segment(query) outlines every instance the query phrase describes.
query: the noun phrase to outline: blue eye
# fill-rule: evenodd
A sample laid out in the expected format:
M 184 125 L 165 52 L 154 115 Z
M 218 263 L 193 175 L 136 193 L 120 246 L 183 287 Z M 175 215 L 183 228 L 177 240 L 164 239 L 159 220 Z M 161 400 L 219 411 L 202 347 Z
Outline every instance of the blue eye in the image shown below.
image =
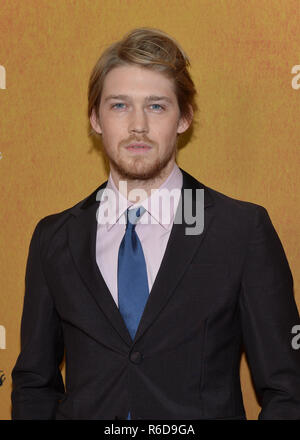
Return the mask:
M 124 103 L 117 103 L 113 105 L 112 108 L 121 109 L 123 109 L 125 105 Z
M 163 108 L 161 105 L 157 104 L 152 104 L 151 106 L 153 110 L 162 110 Z

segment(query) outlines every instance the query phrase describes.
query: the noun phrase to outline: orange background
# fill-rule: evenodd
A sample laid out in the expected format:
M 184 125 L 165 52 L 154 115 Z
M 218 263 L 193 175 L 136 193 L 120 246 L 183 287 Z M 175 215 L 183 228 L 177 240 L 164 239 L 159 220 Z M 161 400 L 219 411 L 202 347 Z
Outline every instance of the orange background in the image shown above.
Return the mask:
M 0 324 L 6 328 L 6 349 L 0 349 L 0 370 L 4 370 L 6 379 L 0 389 L 0 419 L 10 419 L 11 372 L 19 352 L 19 335 L 24 289 L 24 275 L 29 243 L 34 227 L 40 218 L 70 207 L 94 190 L 108 176 L 105 161 L 88 135 L 87 104 L 87 85 L 91 70 L 103 49 L 134 27 L 147 26 L 159 28 L 174 36 L 190 56 L 192 67 L 191 73 L 197 86 L 199 111 L 192 139 L 178 154 L 178 164 L 205 184 L 232 197 L 257 203 L 266 207 L 284 246 L 294 278 L 296 302 L 300 306 L 300 262 L 299 253 L 300 197 L 299 164 L 300 131 L 299 118 L 300 90 L 292 88 L 292 66 L 300 64 L 300 2 L 295 0 L 54 0 L 0 0 L 0 63 L 6 70 L 6 89 L 0 89 L 0 229 Z M 241 379 L 247 417 L 254 420 L 260 412 L 244 356 L 241 363 Z

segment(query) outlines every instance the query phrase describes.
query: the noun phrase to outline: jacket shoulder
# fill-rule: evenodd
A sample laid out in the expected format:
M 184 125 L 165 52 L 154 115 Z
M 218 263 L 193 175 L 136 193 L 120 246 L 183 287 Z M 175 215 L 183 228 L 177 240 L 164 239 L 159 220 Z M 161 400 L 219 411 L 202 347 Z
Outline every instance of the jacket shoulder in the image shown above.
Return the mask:
M 204 189 L 204 196 L 209 202 L 209 204 L 213 204 L 219 212 L 223 211 L 229 214 L 232 213 L 238 214 L 238 212 L 252 212 L 258 210 L 267 211 L 262 205 L 252 202 L 235 198 L 208 186 L 201 182 L 191 175 L 185 171 L 181 169 L 183 173 L 184 183 L 185 187 L 190 187 L 190 186 Z
M 241 231 L 247 234 L 251 234 L 254 229 L 261 224 L 271 224 L 271 220 L 268 212 L 266 208 L 260 204 L 245 200 L 241 200 L 227 195 L 214 189 L 206 187 L 214 201 L 214 204 L 219 222 L 228 230 L 235 231 Z
M 99 191 L 106 186 L 107 181 L 98 187 L 91 193 L 83 199 L 76 203 L 72 206 L 61 211 L 47 215 L 39 220 L 35 227 L 35 231 L 38 231 L 39 235 L 46 234 L 51 236 L 55 233 L 69 221 L 73 217 L 78 215 L 82 210 L 86 208 L 92 204 L 97 203 L 98 198 L 97 195 Z
M 253 210 L 260 209 L 265 210 L 265 207 L 257 203 L 232 197 L 226 194 L 206 186 L 207 191 L 210 193 L 214 200 L 217 205 L 230 208 L 234 210 L 236 209 L 239 210 Z

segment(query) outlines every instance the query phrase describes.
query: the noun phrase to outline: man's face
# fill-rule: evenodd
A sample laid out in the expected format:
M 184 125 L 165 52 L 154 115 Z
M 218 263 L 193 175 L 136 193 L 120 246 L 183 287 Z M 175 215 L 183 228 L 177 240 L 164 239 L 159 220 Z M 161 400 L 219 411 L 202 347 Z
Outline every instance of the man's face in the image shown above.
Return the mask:
M 172 80 L 158 72 L 137 66 L 127 65 L 114 68 L 107 75 L 104 81 L 99 110 L 99 124 L 93 111 L 91 118 L 91 123 L 94 130 L 102 135 L 102 142 L 112 170 L 118 173 L 120 178 L 129 179 L 150 179 L 158 176 L 167 168 L 172 169 L 175 159 L 177 133 L 183 133 L 191 123 L 180 117 L 179 107 Z

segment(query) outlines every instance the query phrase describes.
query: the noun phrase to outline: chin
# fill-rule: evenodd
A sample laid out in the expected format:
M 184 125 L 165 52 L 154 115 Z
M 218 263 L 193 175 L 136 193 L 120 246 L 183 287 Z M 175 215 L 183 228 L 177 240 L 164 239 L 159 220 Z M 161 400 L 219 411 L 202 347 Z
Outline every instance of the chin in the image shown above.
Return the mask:
M 123 164 L 121 163 L 117 164 L 113 164 L 116 170 L 122 179 L 127 180 L 149 180 L 158 177 L 167 164 L 158 160 L 151 164 L 142 163 L 141 161 L 136 161 L 130 164 Z

